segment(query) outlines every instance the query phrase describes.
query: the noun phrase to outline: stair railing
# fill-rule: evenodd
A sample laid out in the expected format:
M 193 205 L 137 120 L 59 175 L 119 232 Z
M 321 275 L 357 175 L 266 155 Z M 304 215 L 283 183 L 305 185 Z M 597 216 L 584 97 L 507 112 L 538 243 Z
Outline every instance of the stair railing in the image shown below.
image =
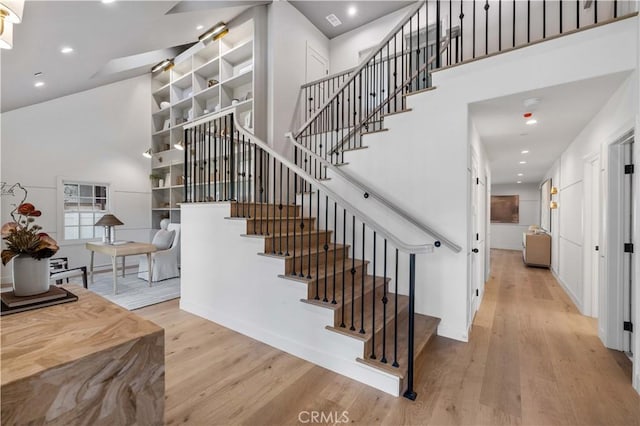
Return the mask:
M 365 356 L 367 362 L 376 362 L 395 369 L 406 365 L 404 396 L 411 399 L 417 397 L 413 386 L 414 364 L 415 292 L 416 255 L 432 252 L 432 244 L 408 244 L 326 186 L 312 178 L 301 168 L 240 126 L 242 112 L 232 110 L 195 121 L 184 128 L 185 203 L 231 201 L 233 215 L 248 219 L 250 233 L 274 237 L 269 254 L 291 258 L 291 270 L 286 272 L 289 277 L 312 281 L 309 296 L 318 303 L 341 307 L 340 327 L 346 332 L 371 337 Z M 293 146 L 292 157 L 309 158 L 308 153 Z M 331 278 L 320 279 L 320 271 L 332 271 Z M 307 243 L 306 256 L 301 249 Z M 406 353 L 406 359 L 401 359 L 401 353 Z M 366 278 L 370 272 L 375 278 Z
M 528 44 L 633 15 L 638 2 L 620 1 L 593 1 L 585 2 L 565 0 L 515 1 L 422 0 L 414 5 L 400 22 L 360 64 L 334 93 L 318 106 L 318 99 L 314 97 L 312 107 L 307 109 L 306 120 L 301 127 L 292 127 L 294 139 L 318 155 L 336 164 L 343 162 L 343 151 L 361 148 L 361 134 L 381 130 L 384 116 L 406 109 L 405 96 L 430 86 L 432 71 L 523 46 Z

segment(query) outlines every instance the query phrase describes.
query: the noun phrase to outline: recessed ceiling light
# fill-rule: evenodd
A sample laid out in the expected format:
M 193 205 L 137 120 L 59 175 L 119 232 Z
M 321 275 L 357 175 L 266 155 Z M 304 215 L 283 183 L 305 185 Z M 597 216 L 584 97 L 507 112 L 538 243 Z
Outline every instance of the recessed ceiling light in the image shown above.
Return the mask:
M 517 184 L 521 184 L 523 182 L 519 180 L 518 182 L 517 180 Z
M 107 4 L 115 2 L 115 0 L 102 0 L 100 1 L 104 4 Z
M 529 152 L 529 150 L 523 150 L 522 149 L 521 154 L 528 154 Z
M 196 30 L 201 30 L 205 27 L 202 25 L 198 25 L 196 28 Z
M 525 164 L 528 162 L 524 161 L 520 161 L 519 164 Z
M 522 177 L 523 175 L 523 173 L 518 173 L 517 176 Z
M 526 124 L 529 125 L 534 125 L 538 122 L 537 121 L 536 119 L 530 119 L 526 121 Z
M 34 83 L 34 86 L 38 88 L 41 87 L 42 87 L 46 84 L 45 83 L 41 81 L 38 81 Z
M 355 6 L 350 6 L 347 11 L 348 15 L 351 16 L 355 16 L 357 12 L 357 10 Z
M 62 47 L 60 51 L 62 52 L 60 53 L 67 54 L 71 53 L 75 50 L 71 47 L 67 46 L 63 47 Z

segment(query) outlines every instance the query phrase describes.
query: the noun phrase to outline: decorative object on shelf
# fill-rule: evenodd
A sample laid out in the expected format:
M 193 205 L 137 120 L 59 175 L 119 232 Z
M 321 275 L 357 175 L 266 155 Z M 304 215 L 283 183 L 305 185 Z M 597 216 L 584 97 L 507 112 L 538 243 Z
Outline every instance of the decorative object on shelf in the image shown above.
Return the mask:
M 6 249 L 2 250 L 1 255 L 2 263 L 6 266 L 13 258 L 13 288 L 15 296 L 29 296 L 43 293 L 49 291 L 49 260 L 59 249 L 56 241 L 44 232 L 39 232 L 42 228 L 35 223 L 35 218 L 41 216 L 41 211 L 36 209 L 33 204 L 26 202 L 27 190 L 20 186 L 24 192 L 24 196 L 20 204 L 14 207 L 10 214 L 13 220 L 3 225 L 1 231 L 2 239 L 6 241 Z
M 164 122 L 163 126 L 163 130 L 166 130 L 170 128 L 171 124 L 171 123 L 170 119 L 166 119 Z
M 221 105 L 220 104 L 216 104 L 215 108 L 214 109 L 215 112 L 219 111 L 221 109 Z
M 156 173 L 151 173 L 149 176 L 150 180 L 152 181 L 152 185 L 155 187 L 159 187 L 159 180 L 162 179 L 162 176 Z
M 147 158 L 151 159 L 152 157 L 153 152 L 151 148 L 149 148 L 149 149 L 142 153 L 142 155 L 146 158 Z
M 250 91 L 248 91 L 245 96 L 243 100 L 246 101 L 252 99 L 252 92 Z
M 169 150 L 170 149 L 170 145 L 167 143 L 163 144 L 162 145 L 162 150 L 165 151 Z
M 225 22 L 219 22 L 199 36 L 199 41 L 203 42 L 211 38 L 215 41 L 221 38 L 226 35 L 229 31 Z
M 114 244 L 115 240 L 115 226 L 122 225 L 124 224 L 116 217 L 112 214 L 106 214 L 93 226 L 103 226 L 104 230 L 102 242 L 106 244 Z
M 181 140 L 174 144 L 174 148 L 178 150 L 183 151 L 185 147 L 184 144 L 185 143 Z
M 209 79 L 207 85 L 208 83 L 208 87 L 212 87 L 218 84 L 219 83 L 218 80 L 214 79 Z
M 162 69 L 165 72 L 173 68 L 174 64 L 174 59 L 165 59 L 151 68 L 151 72 L 154 73 Z
M 191 107 L 187 112 L 187 121 L 191 121 L 193 118 L 193 110 Z
M 162 101 L 160 104 L 160 109 L 165 109 L 170 107 L 170 102 L 166 101 Z
M 208 109 L 204 109 L 203 112 L 203 114 L 208 114 L 210 111 Z
M 13 45 L 13 24 L 17 24 L 21 23 L 25 0 L 0 0 L 0 48 L 5 49 L 12 49 Z
M 245 128 L 250 128 L 251 126 L 252 119 L 252 115 L 251 111 L 248 111 L 244 117 L 244 124 Z
M 231 104 L 233 105 L 237 105 L 239 103 L 239 99 L 235 98 L 233 98 Z
M 161 178 L 161 179 L 158 180 L 158 186 L 159 188 L 163 188 L 165 185 L 165 180 Z
M 176 180 L 176 184 L 179 185 L 183 185 L 184 183 L 184 176 L 182 175 L 178 175 L 180 176 L 177 176 Z

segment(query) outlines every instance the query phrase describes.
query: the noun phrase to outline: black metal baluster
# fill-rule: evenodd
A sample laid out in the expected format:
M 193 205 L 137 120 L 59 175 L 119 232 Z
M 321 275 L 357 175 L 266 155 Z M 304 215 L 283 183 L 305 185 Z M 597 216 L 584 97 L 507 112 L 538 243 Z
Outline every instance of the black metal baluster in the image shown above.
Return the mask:
M 374 230 L 373 235 L 373 277 L 372 300 L 372 340 L 371 349 L 372 351 L 370 355 L 370 359 L 376 359 L 375 350 L 375 338 L 376 330 L 375 326 L 376 306 L 376 283 L 377 279 L 376 262 L 376 246 L 377 234 Z
M 460 0 L 460 12 L 459 16 L 460 24 L 460 50 L 461 54 L 460 55 L 461 61 L 464 61 L 464 32 L 463 21 L 464 17 L 463 6 L 464 0 Z M 426 34 L 427 42 L 425 45 L 427 50 L 428 46 L 428 4 L 427 6 L 427 29 Z M 429 57 L 428 53 L 426 53 L 427 61 Z M 436 46 L 437 50 L 440 47 Z
M 562 34 L 563 32 L 563 1 L 561 0 L 559 2 L 559 33 Z
M 485 4 L 484 8 L 485 12 L 485 55 L 489 54 L 488 53 L 488 12 L 490 7 L 488 1 L 489 0 L 485 0 Z
M 336 259 L 337 257 L 334 253 L 333 264 L 333 295 L 331 303 L 333 304 L 337 304 L 336 299 Z M 337 219 L 337 204 L 338 203 L 334 202 L 334 217 L 333 238 L 333 242 L 335 246 L 337 242 L 337 229 L 336 225 Z M 328 242 L 326 236 L 324 240 Z M 326 270 L 325 272 L 325 280 L 326 278 Z M 326 201 L 328 204 L 328 197 Z M 343 247 L 343 252 L 345 249 Z M 328 220 L 327 223 L 328 225 Z M 328 227 L 327 230 L 328 232 Z
M 543 39 L 546 38 L 546 0 L 542 0 L 543 14 L 542 20 L 543 28 L 543 33 L 542 37 Z
M 380 362 L 387 364 L 386 351 L 386 345 L 387 307 L 388 300 L 387 293 L 387 240 L 385 237 L 384 242 L 384 249 L 383 278 L 383 300 L 382 298 L 383 306 L 383 323 L 382 346 L 382 356 Z
M 280 161 L 280 175 L 279 184 L 280 188 L 279 199 L 279 209 L 280 213 L 279 218 L 279 247 L 278 254 L 281 255 L 283 254 L 282 247 L 282 240 L 283 236 L 282 231 L 282 224 L 284 219 L 283 216 L 284 215 L 283 208 L 287 210 L 287 218 L 288 216 L 288 210 L 289 208 L 288 203 L 285 205 L 283 205 L 283 166 Z
M 530 43 L 530 15 L 531 7 L 530 0 L 527 0 L 527 43 Z
M 515 47 L 516 43 L 516 0 L 513 0 L 512 17 L 513 15 L 512 30 L 512 47 Z
M 614 18 L 617 18 L 618 12 L 618 2 L 619 1 L 615 0 L 613 2 L 613 14 Z
M 319 293 L 318 289 L 319 277 L 319 260 L 320 256 L 319 247 L 319 240 L 317 232 L 316 234 L 316 272 L 315 276 L 316 286 L 316 299 L 318 299 Z M 319 221 L 320 217 L 319 205 L 320 199 L 320 192 L 318 187 L 316 190 L 317 196 L 316 217 L 316 221 Z M 324 249 L 325 257 L 325 271 L 326 269 L 326 258 L 328 251 Z M 326 302 L 326 279 L 325 282 L 325 295 L 323 301 Z M 316 226 L 317 230 L 319 230 L 320 226 Z M 310 244 L 311 242 L 311 233 L 310 235 Z
M 351 274 L 352 278 L 351 283 L 351 325 L 350 330 L 355 331 L 354 320 L 355 322 L 355 313 L 354 309 L 355 305 L 355 272 L 356 274 L 355 265 L 355 216 L 352 216 L 352 265 Z
M 580 0 L 577 0 L 576 3 L 576 28 L 579 29 L 580 27 Z
M 498 5 L 499 6 L 498 11 L 498 35 L 499 33 L 498 42 L 498 51 L 502 50 L 501 45 L 502 47 L 502 0 L 499 0 Z
M 300 247 L 300 272 L 299 276 L 304 277 L 303 267 L 304 255 L 303 257 L 304 251 L 304 207 L 307 182 L 301 178 L 302 193 L 301 200 L 301 210 L 300 225 L 299 223 L 300 229 L 301 240 Z
M 448 26 L 449 38 L 447 51 L 448 53 L 448 61 L 447 65 L 451 65 L 452 61 L 451 37 L 452 35 L 451 30 L 452 32 L 452 0 L 448 0 L 449 6 L 449 28 Z
M 395 265 L 395 290 L 394 305 L 395 309 L 394 316 L 394 360 L 392 366 L 397 368 L 399 365 L 397 361 L 398 341 L 398 279 L 398 261 L 399 263 L 398 254 L 400 252 L 396 248 Z
M 210 126 L 211 122 L 208 122 L 206 126 L 207 130 L 205 137 L 207 141 L 207 180 L 206 178 L 207 186 L 207 201 L 213 201 L 211 197 L 211 143 L 211 139 Z
M 414 374 L 414 323 L 415 315 L 414 311 L 415 307 L 415 254 L 411 252 L 409 259 L 409 307 L 408 330 L 408 349 L 407 380 L 406 384 L 407 388 L 403 396 L 411 400 L 416 400 L 417 395 L 413 388 Z
M 346 263 L 346 256 L 347 252 L 346 247 L 346 209 L 343 208 L 343 246 L 345 246 L 345 250 L 343 251 L 342 268 L 342 297 L 341 322 L 340 327 L 344 328 L 346 327 L 345 320 L 345 300 L 346 298 L 345 291 L 346 269 L 345 271 Z
M 472 58 L 475 58 L 476 54 L 476 4 L 475 0 L 473 0 L 472 3 L 473 8 L 472 19 L 472 25 L 473 29 L 472 34 Z M 436 49 L 439 49 L 439 42 L 436 46 Z
M 598 24 L 598 1 L 596 0 L 594 0 L 593 4 L 594 6 L 594 23 Z
M 293 256 L 291 264 L 292 264 L 292 275 L 296 276 L 296 232 L 298 216 L 297 202 L 298 186 L 298 176 L 294 172 L 294 193 L 293 202 L 294 206 L 293 231 L 293 249 L 292 254 Z M 298 149 L 296 147 L 294 150 L 294 155 L 297 159 L 297 153 Z M 289 227 L 287 227 L 287 235 L 290 232 Z
M 364 323 L 365 301 L 364 293 L 365 295 L 365 280 L 367 274 L 363 272 L 361 282 L 361 321 L 360 325 L 361 325 L 359 332 L 361 334 L 365 334 Z M 366 230 L 364 222 L 362 224 L 362 259 L 364 262 L 365 256 L 365 238 Z
M 310 279 L 312 278 L 311 273 L 311 263 L 312 233 L 311 235 L 312 229 L 312 202 L 313 198 L 312 193 L 312 186 L 313 185 L 309 184 L 309 197 L 308 216 L 309 214 L 308 221 L 308 255 L 309 253 L 308 259 L 308 263 L 307 278 Z M 319 193 L 319 188 L 316 188 L 316 192 Z M 319 255 L 316 253 L 316 257 Z
M 328 303 L 327 292 L 328 294 L 327 285 L 328 253 L 329 246 L 325 237 L 325 242 L 323 247 L 325 254 L 324 277 L 324 297 L 323 301 Z M 325 196 L 325 221 L 324 226 L 325 230 L 328 229 L 328 196 Z M 317 226 L 316 232 L 317 248 L 319 244 L 320 234 L 320 226 Z M 319 217 L 319 204 L 320 200 L 319 191 L 318 192 L 318 219 Z M 317 267 L 316 276 L 319 277 L 319 267 Z M 336 255 L 334 251 L 334 260 Z
M 290 198 L 290 174 L 291 172 L 289 168 L 287 168 L 287 194 L 286 201 L 287 199 L 286 216 L 286 228 L 285 226 L 286 234 L 286 249 L 285 256 L 290 256 L 289 247 L 289 225 L 290 207 L 291 203 Z M 295 212 L 295 206 L 294 208 L 294 214 Z

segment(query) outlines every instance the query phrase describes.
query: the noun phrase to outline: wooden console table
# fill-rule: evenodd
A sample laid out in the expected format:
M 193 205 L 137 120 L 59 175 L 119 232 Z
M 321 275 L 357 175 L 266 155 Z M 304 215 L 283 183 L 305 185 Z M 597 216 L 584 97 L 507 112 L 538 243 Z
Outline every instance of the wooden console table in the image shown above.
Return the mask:
M 1 386 L 0 391 L 2 424 L 60 424 L 123 425 L 127 424 L 162 425 L 164 413 L 164 330 L 155 324 L 136 315 L 79 286 L 64 285 L 79 297 L 79 301 L 6 316 L 0 318 L 1 344 Z
M 114 245 L 102 243 L 86 243 L 85 248 L 91 251 L 90 270 L 90 280 L 93 285 L 94 279 L 94 256 L 95 252 L 101 253 L 110 256 L 112 260 L 113 276 L 113 293 L 117 295 L 117 270 L 116 261 L 117 257 L 123 257 L 123 277 L 125 268 L 124 261 L 125 256 L 146 254 L 148 263 L 148 278 L 149 288 L 152 284 L 152 265 L 151 254 L 157 250 L 153 244 L 133 242 L 122 244 L 114 244 Z

